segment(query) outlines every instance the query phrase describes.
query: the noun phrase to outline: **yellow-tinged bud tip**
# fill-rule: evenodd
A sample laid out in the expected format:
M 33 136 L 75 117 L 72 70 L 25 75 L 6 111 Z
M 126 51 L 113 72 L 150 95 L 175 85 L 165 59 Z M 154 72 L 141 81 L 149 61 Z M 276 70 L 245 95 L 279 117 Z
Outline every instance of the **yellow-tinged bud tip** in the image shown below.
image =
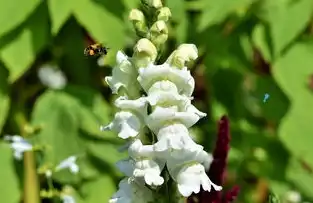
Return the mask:
M 167 21 L 168 21 L 171 16 L 171 12 L 169 8 L 167 7 L 163 7 L 159 9 L 158 12 L 157 18 L 158 20 L 162 20 L 166 22 Z
M 132 9 L 129 14 L 129 19 L 132 21 L 141 21 L 141 22 L 145 21 L 145 18 L 143 13 L 141 13 L 143 12 L 137 9 Z

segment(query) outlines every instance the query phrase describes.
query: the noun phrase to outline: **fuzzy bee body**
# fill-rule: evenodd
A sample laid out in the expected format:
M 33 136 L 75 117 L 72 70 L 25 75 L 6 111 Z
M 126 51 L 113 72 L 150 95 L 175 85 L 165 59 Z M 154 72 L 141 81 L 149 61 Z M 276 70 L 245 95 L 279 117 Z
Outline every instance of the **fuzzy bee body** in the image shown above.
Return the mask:
M 102 46 L 104 45 L 98 44 L 91 44 L 93 45 L 89 45 L 86 49 L 85 47 L 84 54 L 86 56 L 94 56 L 107 55 L 108 51 L 109 48 Z

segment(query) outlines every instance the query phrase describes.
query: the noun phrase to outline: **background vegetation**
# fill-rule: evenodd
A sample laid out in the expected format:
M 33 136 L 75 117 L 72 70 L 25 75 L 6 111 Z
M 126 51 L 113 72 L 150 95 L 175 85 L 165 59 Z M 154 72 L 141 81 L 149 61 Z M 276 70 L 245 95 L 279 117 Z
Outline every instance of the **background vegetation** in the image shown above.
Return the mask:
M 171 22 L 170 36 L 159 62 L 163 62 L 171 51 L 184 42 L 196 44 L 199 48 L 200 58 L 191 68 L 193 75 L 196 79 L 195 104 L 201 111 L 208 112 L 208 116 L 192 129 L 197 139 L 210 151 L 216 138 L 216 122 L 224 113 L 230 117 L 232 136 L 232 147 L 229 158 L 228 184 L 238 183 L 242 188 L 238 202 L 249 203 L 257 203 L 266 202 L 270 190 L 282 199 L 289 190 L 298 190 L 306 201 L 313 201 L 313 90 L 313 0 L 167 0 L 164 4 L 171 8 L 173 18 Z M 131 56 L 133 46 L 137 39 L 127 18 L 130 9 L 137 7 L 139 0 L 46 0 L 0 0 L 0 135 L 11 134 L 29 135 L 28 125 L 43 128 L 29 138 L 45 146 L 45 150 L 36 157 L 40 168 L 48 163 L 56 163 L 73 154 L 81 155 L 79 162 L 81 170 L 78 176 L 71 175 L 66 171 L 58 173 L 54 178 L 54 187 L 59 188 L 63 185 L 72 185 L 76 190 L 76 197 L 80 202 L 89 203 L 106 202 L 116 189 L 116 183 L 120 176 L 113 163 L 124 157 L 115 150 L 121 143 L 114 133 L 99 132 L 99 126 L 110 121 L 114 112 L 111 91 L 102 81 L 105 75 L 111 75 L 111 69 L 115 62 L 116 50 L 123 50 Z M 0 152 L 0 191 L 1 203 L 17 203 L 27 196 L 23 191 L 30 192 L 32 180 L 25 181 L 24 176 L 33 166 L 31 157 L 25 157 L 24 161 L 14 161 L 8 144 L 1 141 Z M 66 75 L 69 84 L 62 90 L 49 90 L 38 81 L 37 70 L 45 63 L 56 64 Z M 92 43 L 92 39 L 111 48 L 109 54 L 104 57 L 104 66 L 98 66 L 96 58 L 88 58 L 83 55 L 84 48 Z M 46 179 L 40 176 L 41 189 L 47 188 Z M 271 96 L 265 104 L 263 97 L 267 93 Z

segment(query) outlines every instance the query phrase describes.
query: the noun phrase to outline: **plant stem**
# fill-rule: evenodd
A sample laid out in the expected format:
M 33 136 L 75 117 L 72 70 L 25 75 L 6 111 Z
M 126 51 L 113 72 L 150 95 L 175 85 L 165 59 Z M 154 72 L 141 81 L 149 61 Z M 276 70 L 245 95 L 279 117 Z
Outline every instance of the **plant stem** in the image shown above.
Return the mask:
M 24 203 L 40 203 L 39 188 L 39 183 L 37 174 L 35 158 L 34 153 L 33 151 L 29 151 L 24 153 L 24 160 L 23 158 L 24 164 Z M 14 115 L 14 119 L 19 128 L 20 134 L 23 137 L 27 137 L 27 133 L 25 131 L 25 127 L 27 123 L 25 116 L 21 110 L 17 110 Z

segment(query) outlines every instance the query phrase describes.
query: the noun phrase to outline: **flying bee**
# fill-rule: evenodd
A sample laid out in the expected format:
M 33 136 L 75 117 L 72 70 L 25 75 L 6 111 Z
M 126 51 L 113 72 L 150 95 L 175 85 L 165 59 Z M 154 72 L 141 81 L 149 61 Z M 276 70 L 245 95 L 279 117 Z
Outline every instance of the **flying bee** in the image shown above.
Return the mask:
M 86 49 L 85 47 L 84 54 L 86 56 L 94 56 L 107 55 L 109 48 L 105 47 L 101 44 L 91 44 L 93 45 L 89 45 Z

